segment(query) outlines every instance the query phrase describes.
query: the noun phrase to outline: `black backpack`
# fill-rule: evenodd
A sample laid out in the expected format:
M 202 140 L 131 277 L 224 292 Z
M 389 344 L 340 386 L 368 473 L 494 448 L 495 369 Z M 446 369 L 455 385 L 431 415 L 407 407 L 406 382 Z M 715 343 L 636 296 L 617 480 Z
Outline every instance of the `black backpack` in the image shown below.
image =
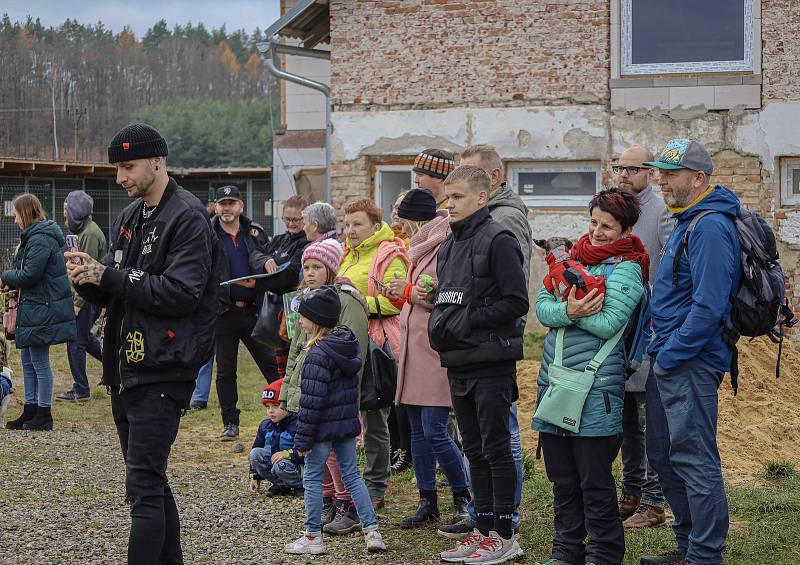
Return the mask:
M 773 232 L 764 219 L 750 209 L 742 207 L 734 221 L 741 246 L 743 275 L 740 286 L 733 298 L 730 316 L 724 323 L 723 338 L 732 351 L 731 370 L 731 383 L 735 396 L 738 390 L 738 378 L 739 374 L 737 341 L 743 336 L 752 338 L 766 336 L 779 345 L 775 377 L 779 377 L 780 361 L 785 327 L 791 327 L 798 322 L 785 297 L 785 278 L 778 261 L 777 243 Z M 701 219 L 710 214 L 722 212 L 707 210 L 694 217 L 683 236 L 673 263 L 673 286 L 678 282 L 677 271 L 681 254 L 685 254 L 688 260 L 688 247 L 689 237 Z

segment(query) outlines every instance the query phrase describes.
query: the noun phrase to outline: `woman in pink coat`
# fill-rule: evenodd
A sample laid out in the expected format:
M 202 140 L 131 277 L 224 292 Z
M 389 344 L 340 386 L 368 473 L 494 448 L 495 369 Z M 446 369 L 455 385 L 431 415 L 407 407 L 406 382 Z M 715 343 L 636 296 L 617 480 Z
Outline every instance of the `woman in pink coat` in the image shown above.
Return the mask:
M 467 517 L 466 506 L 470 499 L 467 478 L 460 451 L 447 432 L 448 415 L 451 407 L 450 391 L 446 369 L 441 367 L 439 356 L 430 346 L 427 329 L 431 306 L 418 293 L 417 285 L 422 275 L 436 276 L 437 254 L 442 242 L 450 234 L 448 212 L 437 209 L 434 197 L 426 190 L 416 189 L 408 192 L 400 204 L 398 211 L 404 230 L 410 237 L 409 255 L 411 262 L 406 280 L 395 279 L 390 285 L 389 297 L 394 300 L 406 299 L 400 315 L 400 347 L 396 404 L 405 406 L 411 426 L 411 441 L 412 459 L 421 500 L 416 512 L 403 520 L 401 526 L 405 528 L 418 527 L 439 519 L 436 485 L 436 465 L 437 461 L 450 483 L 454 499 L 454 520 L 459 521 Z

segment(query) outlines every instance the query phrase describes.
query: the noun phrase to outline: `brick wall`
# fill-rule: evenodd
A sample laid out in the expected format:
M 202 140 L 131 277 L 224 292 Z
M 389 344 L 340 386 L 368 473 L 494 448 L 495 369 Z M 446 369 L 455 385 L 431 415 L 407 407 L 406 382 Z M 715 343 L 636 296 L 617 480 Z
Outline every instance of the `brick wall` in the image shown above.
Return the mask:
M 570 0 L 381 0 L 375 1 L 331 0 L 330 7 L 332 42 L 332 98 L 335 110 L 369 107 L 392 109 L 420 107 L 441 107 L 464 104 L 495 105 L 517 105 L 603 102 L 609 98 L 608 80 L 610 65 L 610 5 L 608 1 Z
M 763 81 L 762 94 L 765 101 L 773 99 L 788 100 L 800 100 L 800 40 L 800 3 L 796 0 L 761 0 L 762 18 L 762 63 Z

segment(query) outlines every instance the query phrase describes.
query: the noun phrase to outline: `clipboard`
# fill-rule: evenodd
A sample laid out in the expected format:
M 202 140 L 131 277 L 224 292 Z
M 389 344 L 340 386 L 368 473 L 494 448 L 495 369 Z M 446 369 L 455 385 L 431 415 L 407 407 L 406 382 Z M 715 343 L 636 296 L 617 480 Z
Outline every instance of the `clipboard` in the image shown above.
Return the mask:
M 226 286 L 237 282 L 246 280 L 251 279 L 257 279 L 266 278 L 272 276 L 281 272 L 286 269 L 290 266 L 290 262 L 286 262 L 278 266 L 276 273 L 266 273 L 256 274 L 234 278 L 220 283 L 220 286 Z

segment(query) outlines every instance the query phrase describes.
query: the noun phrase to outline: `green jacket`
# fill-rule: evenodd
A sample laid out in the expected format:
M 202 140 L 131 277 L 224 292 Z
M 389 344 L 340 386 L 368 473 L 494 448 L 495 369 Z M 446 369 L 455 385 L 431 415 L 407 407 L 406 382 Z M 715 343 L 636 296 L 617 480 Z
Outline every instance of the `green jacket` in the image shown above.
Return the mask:
M 528 208 L 518 195 L 504 183 L 497 191 L 491 195 L 487 204 L 492 219 L 513 233 L 520 245 L 523 257 L 523 267 L 527 283 L 530 276 L 530 259 L 532 251 L 532 230 L 528 218 Z
M 361 293 L 352 286 L 335 284 L 341 303 L 341 312 L 338 323 L 351 329 L 359 341 L 361 352 L 361 368 L 358 374 L 359 384 L 361 379 L 368 345 L 368 318 L 366 302 Z M 308 337 L 306 333 L 298 323 L 290 347 L 284 380 L 279 398 L 281 407 L 291 412 L 299 412 L 300 407 L 301 381 L 301 375 L 307 352 L 305 345 Z
M 565 327 L 563 366 L 582 372 L 605 342 L 627 324 L 644 291 L 640 266 L 635 262 L 625 261 L 618 264 L 606 281 L 606 291 L 602 309 L 598 314 L 573 321 L 568 318 L 566 311 L 567 304 L 549 292 L 542 286 L 536 304 L 536 314 L 541 323 L 550 328 L 545 340 L 541 367 L 537 382 L 537 404 L 549 386 L 548 369 L 554 358 L 557 328 Z M 625 364 L 623 346 L 620 342 L 598 370 L 582 412 L 579 432 L 575 434 L 536 420 L 532 421 L 532 429 L 542 432 L 563 435 L 588 437 L 617 435 L 622 432 L 622 418 L 625 378 Z M 604 273 L 606 265 L 587 266 L 587 270 L 595 275 Z
M 11 268 L 0 275 L 4 284 L 20 291 L 20 299 L 17 311 L 15 341 L 17 348 L 58 344 L 76 339 L 76 325 L 65 261 L 62 249 L 65 239 L 59 226 L 51 220 L 44 220 L 32 224 L 22 232 L 19 246 Z
M 82 223 L 76 234 L 79 238 L 79 245 L 80 251 L 84 252 L 91 256 L 95 260 L 100 261 L 106 255 L 107 249 L 107 243 L 106 238 L 100 227 L 88 216 Z M 84 306 L 85 301 L 75 290 L 73 284 L 72 294 L 74 307 L 79 309 Z

